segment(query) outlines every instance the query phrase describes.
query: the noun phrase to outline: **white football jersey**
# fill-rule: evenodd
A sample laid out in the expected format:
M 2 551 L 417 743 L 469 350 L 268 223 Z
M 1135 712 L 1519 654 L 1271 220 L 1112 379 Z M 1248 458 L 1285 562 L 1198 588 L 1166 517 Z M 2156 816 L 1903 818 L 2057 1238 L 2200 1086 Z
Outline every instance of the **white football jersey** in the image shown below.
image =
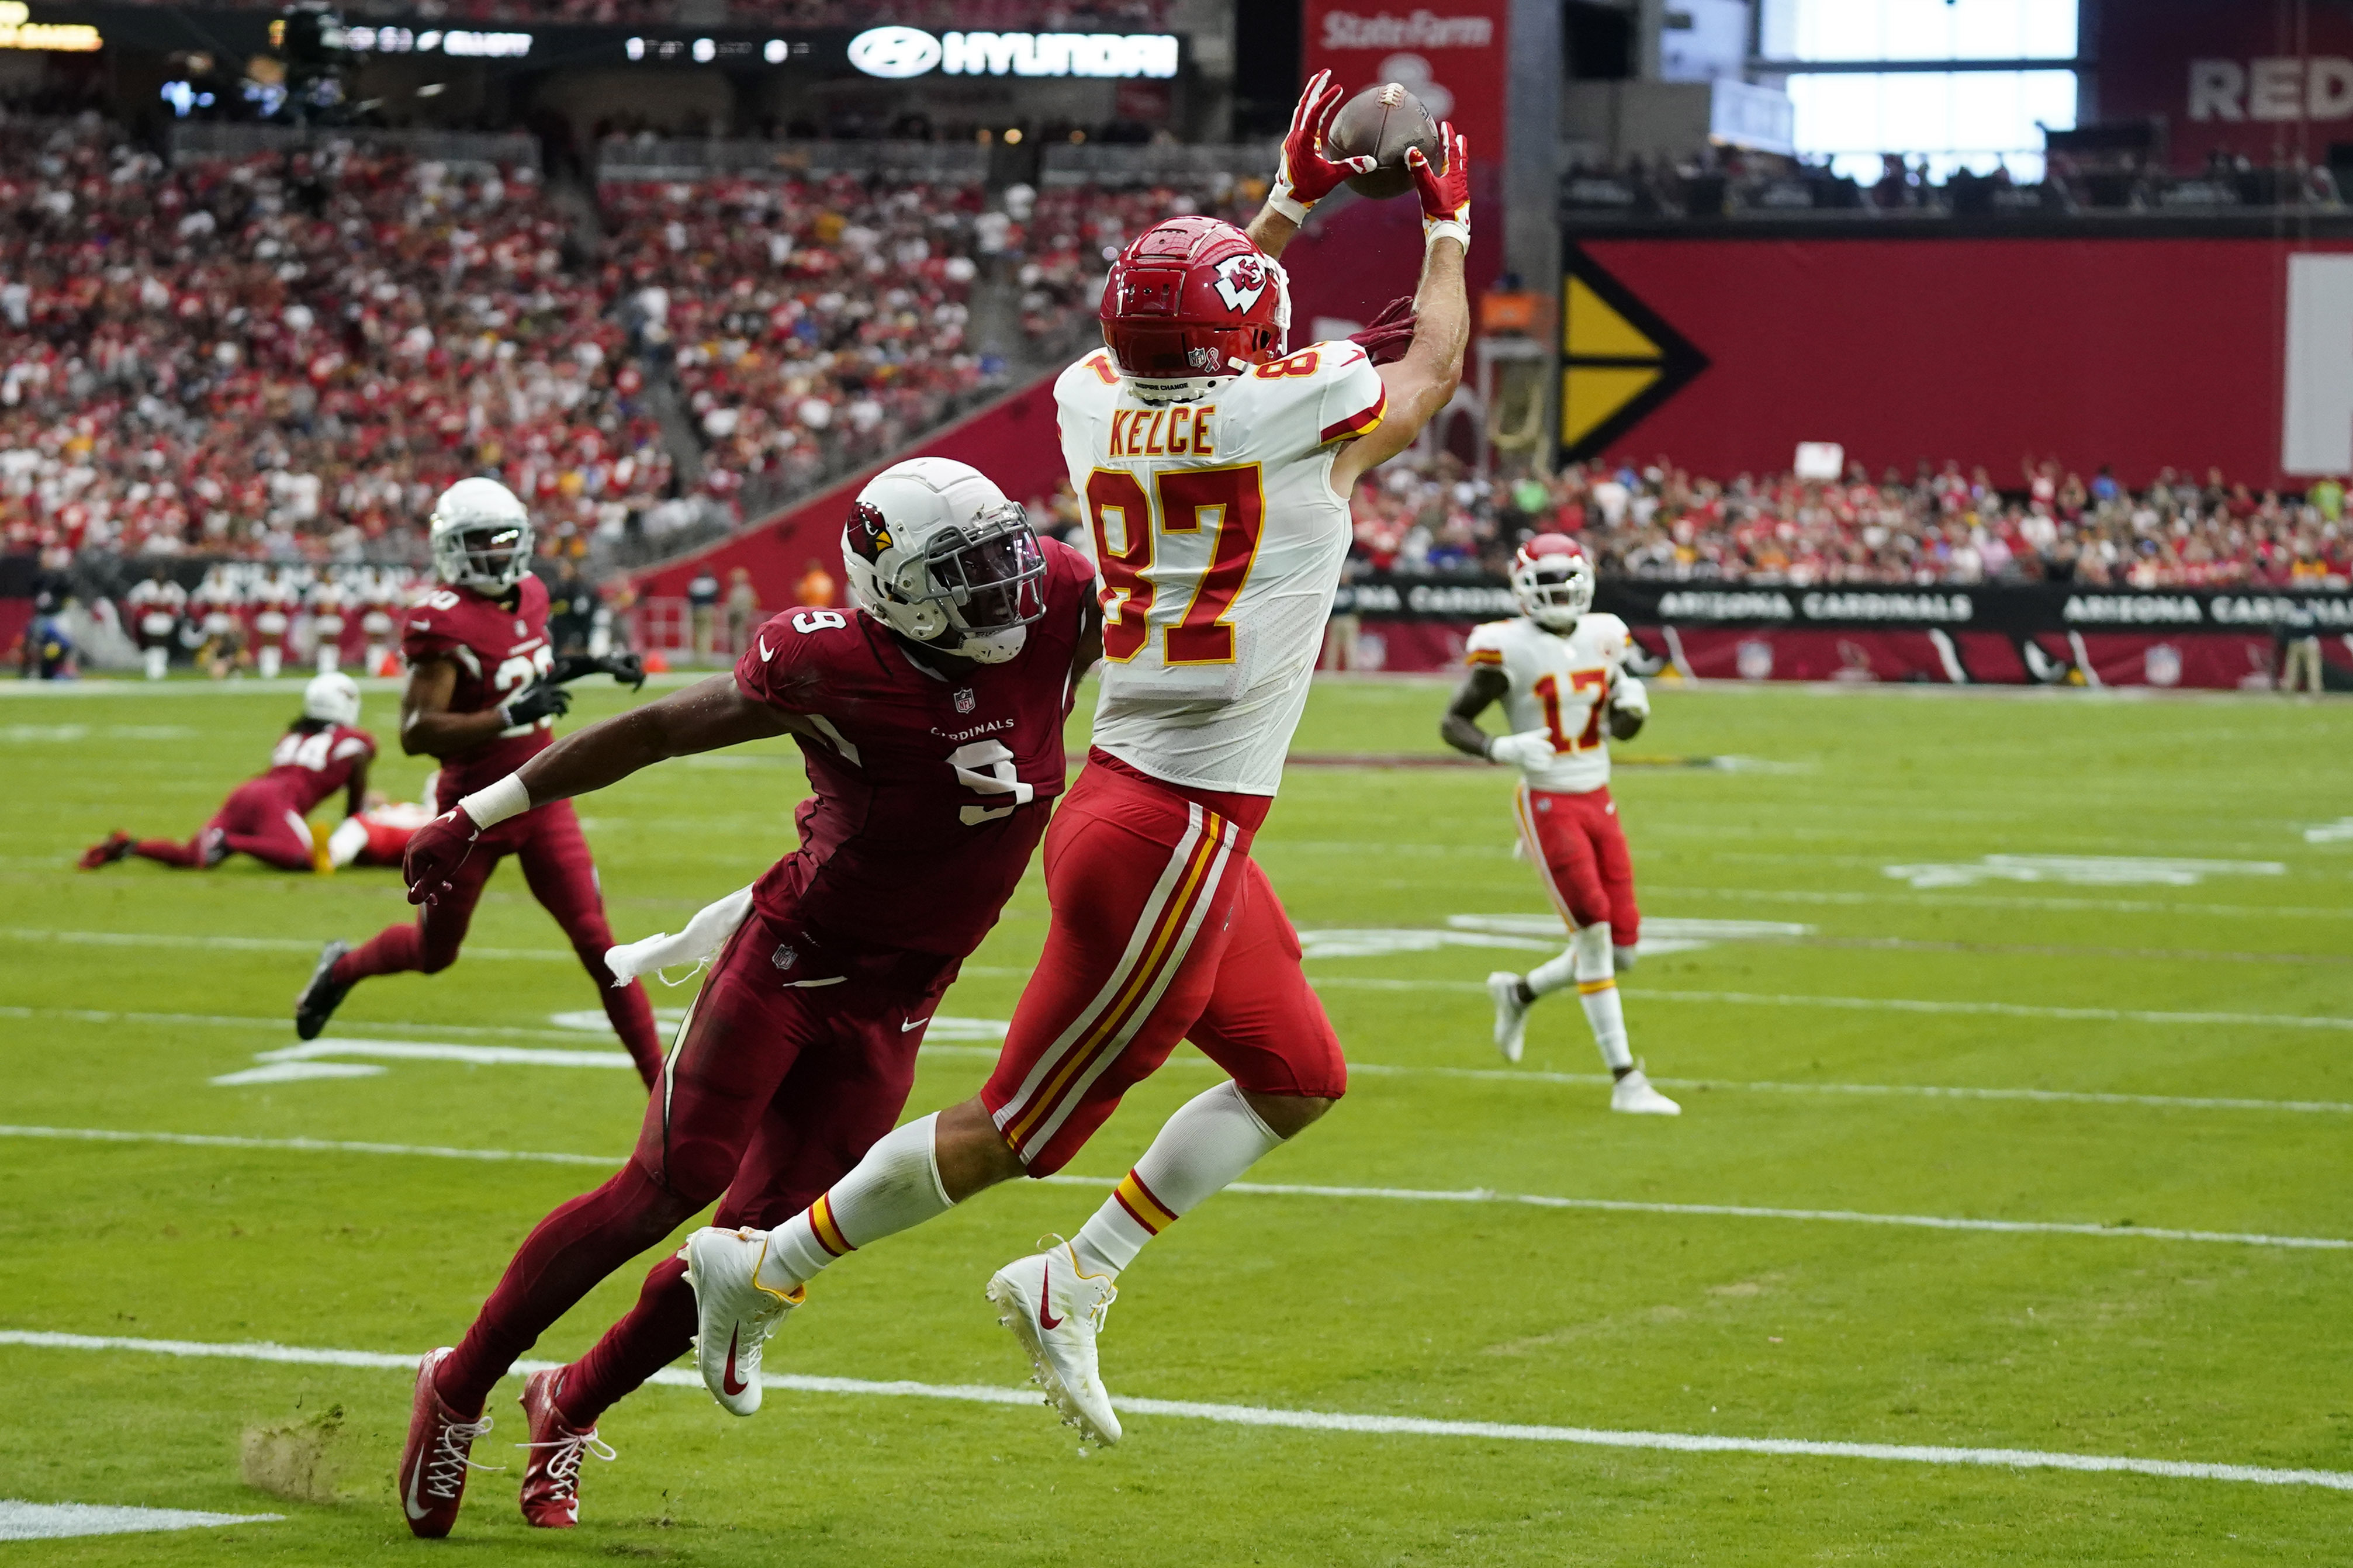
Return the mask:
M 1501 668 L 1510 683 L 1503 702 L 1511 733 L 1542 730 L 1551 734 L 1555 754 L 1549 766 L 1525 773 L 1525 783 L 1535 790 L 1583 794 L 1607 785 L 1610 773 L 1606 707 L 1618 680 L 1621 656 L 1633 644 L 1626 624 L 1614 615 L 1585 614 L 1567 636 L 1549 632 L 1525 616 L 1476 626 L 1466 644 L 1467 664 Z
M 1353 529 L 1349 509 L 1329 482 L 1338 444 L 1373 430 L 1386 412 L 1385 386 L 1362 348 L 1347 342 L 1320 343 L 1221 383 L 1196 403 L 1146 405 L 1122 380 L 1107 349 L 1090 354 L 1064 372 L 1055 386 L 1060 437 L 1071 484 L 1089 517 L 1104 611 L 1105 667 L 1092 742 L 1151 776 L 1208 790 L 1269 795 L 1277 793 L 1285 755 L 1303 706 Z

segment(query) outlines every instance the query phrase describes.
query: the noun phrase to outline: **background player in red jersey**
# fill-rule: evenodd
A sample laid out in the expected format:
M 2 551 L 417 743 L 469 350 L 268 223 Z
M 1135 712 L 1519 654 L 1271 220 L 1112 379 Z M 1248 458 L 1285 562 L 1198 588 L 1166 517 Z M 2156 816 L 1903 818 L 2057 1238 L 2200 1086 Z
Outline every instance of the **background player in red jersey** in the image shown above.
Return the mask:
M 451 1528 L 487 1394 L 517 1356 L 593 1286 L 721 1194 L 720 1224 L 780 1222 L 825 1189 L 892 1128 L 904 1102 L 930 1014 L 1020 879 L 1066 776 L 1062 729 L 1077 677 L 1099 657 L 1101 616 L 1085 557 L 1035 537 L 1021 509 L 974 468 L 944 458 L 899 463 L 865 488 L 844 531 L 844 552 L 859 562 L 850 613 L 816 607 L 781 613 L 761 627 L 733 671 L 575 733 L 418 832 L 406 867 L 413 898 L 447 898 L 508 814 L 603 787 L 663 759 L 790 732 L 801 746 L 814 795 L 794 812 L 801 845 L 733 901 L 727 933 L 649 1107 L 635 1152 L 612 1181 L 556 1210 L 530 1235 L 461 1344 L 425 1358 L 397 1480 L 412 1531 L 438 1537 Z M 652 1269 L 637 1307 L 578 1363 L 530 1377 L 522 1394 L 531 1436 L 522 1509 L 532 1524 L 563 1528 L 575 1522 L 577 1472 L 603 1410 L 687 1349 L 696 1327 L 695 1300 L 674 1258 Z M 739 1405 L 758 1404 L 757 1346 L 702 1342 L 703 1356 L 725 1363 L 715 1382 Z
M 338 789 L 347 791 L 347 816 L 363 809 L 369 765 L 375 753 L 375 740 L 356 726 L 361 708 L 360 691 L 349 676 L 322 674 L 305 688 L 302 714 L 275 744 L 269 771 L 236 789 L 203 830 L 188 842 L 164 839 L 134 840 L 121 830 L 84 852 L 79 863 L 82 869 L 94 869 L 133 856 L 176 868 L 211 869 L 234 853 L 245 853 L 283 870 L 310 870 L 313 868 L 314 840 L 306 817 Z
M 406 614 L 401 647 L 412 668 L 402 701 L 400 735 L 404 751 L 440 758 L 439 798 L 448 800 L 504 776 L 546 746 L 554 720 L 569 707 L 562 683 L 598 670 L 642 686 L 643 666 L 635 655 L 556 658 L 546 634 L 547 590 L 530 572 L 533 531 L 525 508 L 504 486 L 488 479 L 468 479 L 451 487 L 437 501 L 429 533 L 439 589 L 426 595 Z M 317 1037 L 352 986 L 366 976 L 406 972 L 438 973 L 456 961 L 482 887 L 502 857 L 515 855 L 535 898 L 554 916 L 593 978 L 609 1020 L 649 1086 L 662 1054 L 649 1005 L 640 985 L 604 985 L 603 953 L 613 944 L 589 851 L 570 805 L 558 801 L 503 824 L 468 862 L 458 886 L 410 922 L 389 927 L 355 950 L 330 941 L 295 1005 L 296 1032 L 305 1041 Z

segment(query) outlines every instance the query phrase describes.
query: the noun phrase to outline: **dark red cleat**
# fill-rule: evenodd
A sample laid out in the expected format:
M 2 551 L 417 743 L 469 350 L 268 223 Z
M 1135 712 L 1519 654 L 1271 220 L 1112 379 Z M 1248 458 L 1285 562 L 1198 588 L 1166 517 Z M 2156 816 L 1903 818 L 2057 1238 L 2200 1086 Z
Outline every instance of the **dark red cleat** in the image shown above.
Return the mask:
M 617 1458 L 614 1450 L 598 1438 L 596 1428 L 575 1431 L 565 1423 L 555 1401 L 562 1374 L 560 1369 L 547 1369 L 529 1375 L 520 1400 L 527 1418 L 529 1441 L 522 1445 L 529 1456 L 520 1496 L 521 1511 L 527 1524 L 536 1528 L 568 1529 L 577 1524 L 579 1474 L 585 1457 L 591 1455 L 608 1462 Z
M 396 1480 L 411 1533 L 422 1538 L 445 1538 L 456 1521 L 469 1468 L 479 1468 L 470 1458 L 472 1443 L 491 1429 L 493 1422 L 486 1415 L 473 1422 L 463 1419 L 441 1400 L 434 1384 L 435 1372 L 452 1349 L 444 1346 L 425 1357 L 418 1371 L 409 1427 Z
M 78 862 L 79 869 L 91 870 L 118 862 L 130 853 L 133 841 L 127 834 L 118 830 L 106 839 L 84 851 Z

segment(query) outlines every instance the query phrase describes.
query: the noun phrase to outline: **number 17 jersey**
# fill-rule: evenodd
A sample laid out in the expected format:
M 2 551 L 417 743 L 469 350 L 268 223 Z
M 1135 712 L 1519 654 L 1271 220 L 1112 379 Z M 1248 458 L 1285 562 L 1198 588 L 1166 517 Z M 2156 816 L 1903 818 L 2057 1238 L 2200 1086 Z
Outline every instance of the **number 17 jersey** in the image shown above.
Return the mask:
M 1092 529 L 1103 609 L 1105 661 L 1092 742 L 1145 773 L 1175 784 L 1221 793 L 1273 795 L 1303 705 L 1351 536 L 1350 510 L 1329 482 L 1339 445 L 1376 428 L 1387 409 L 1384 384 L 1359 345 L 1325 342 L 1228 379 L 1191 404 L 1146 404 L 1121 378 L 1107 349 L 1088 355 L 1064 372 L 1055 386 L 1060 437 L 1071 481 Z

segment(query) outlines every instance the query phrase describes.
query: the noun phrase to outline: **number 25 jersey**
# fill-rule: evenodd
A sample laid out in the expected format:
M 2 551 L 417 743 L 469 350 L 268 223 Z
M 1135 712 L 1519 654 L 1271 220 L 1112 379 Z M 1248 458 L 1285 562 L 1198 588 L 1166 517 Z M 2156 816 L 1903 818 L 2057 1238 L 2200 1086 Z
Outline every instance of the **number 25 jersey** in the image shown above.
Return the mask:
M 1377 426 L 1387 407 L 1379 374 L 1356 343 L 1324 342 L 1230 378 L 1191 404 L 1145 404 L 1121 378 L 1107 349 L 1088 355 L 1064 372 L 1055 385 L 1060 437 L 1071 481 L 1090 519 L 1104 613 L 1105 661 L 1092 742 L 1156 779 L 1211 791 L 1273 795 L 1303 705 L 1352 531 L 1349 509 L 1329 482 L 1338 446 Z

